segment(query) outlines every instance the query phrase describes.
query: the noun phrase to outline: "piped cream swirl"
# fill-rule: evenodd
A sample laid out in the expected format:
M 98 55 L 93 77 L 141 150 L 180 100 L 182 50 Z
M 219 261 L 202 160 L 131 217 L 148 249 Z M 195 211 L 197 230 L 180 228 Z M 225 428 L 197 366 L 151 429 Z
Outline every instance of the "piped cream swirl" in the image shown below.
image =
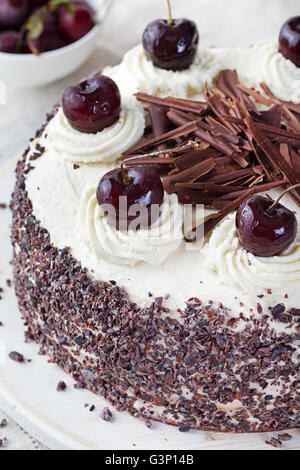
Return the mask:
M 210 87 L 214 78 L 221 69 L 208 49 L 199 47 L 195 61 L 187 70 L 177 71 L 165 70 L 154 66 L 151 60 L 146 57 L 142 45 L 138 45 L 126 53 L 120 65 L 113 67 L 107 67 L 104 71 L 105 75 L 110 76 L 118 85 L 121 91 L 126 94 L 130 94 L 139 91 L 158 96 L 166 96 L 169 94 L 180 97 L 189 97 L 202 93 L 205 83 Z
M 117 264 L 134 265 L 139 262 L 143 261 L 152 265 L 158 265 L 164 262 L 166 258 L 180 246 L 183 240 L 183 233 L 182 229 L 183 217 L 182 207 L 178 203 L 176 194 L 169 195 L 165 193 L 160 216 L 148 229 L 121 231 L 113 227 L 107 222 L 107 218 L 100 207 L 97 202 L 96 195 L 97 184 L 95 181 L 94 184 L 90 185 L 82 195 L 79 214 L 79 229 L 83 230 L 82 239 L 87 241 L 88 249 L 100 262 L 103 258 L 113 263 Z
M 263 293 L 271 289 L 273 293 L 279 292 L 284 295 L 295 291 L 300 282 L 300 232 L 299 230 L 296 239 L 282 254 L 271 257 L 258 257 L 246 251 L 242 246 L 239 241 L 235 225 L 235 214 L 231 214 L 218 226 L 214 230 L 204 251 L 207 257 L 207 262 L 210 266 L 218 275 L 222 283 L 231 287 L 240 289 L 244 293 L 252 292 L 258 294 Z
M 85 133 L 80 132 L 71 127 L 61 108 L 58 111 L 47 127 L 44 135 L 47 135 L 47 146 L 50 147 L 63 158 L 75 163 L 97 163 L 112 162 L 118 159 L 122 153 L 135 144 L 143 136 L 145 125 L 145 120 L 143 108 L 134 97 L 122 97 L 122 109 L 118 121 L 112 125 L 95 134 Z
M 261 82 L 265 82 L 276 96 L 282 100 L 289 101 L 296 103 L 300 103 L 300 69 L 293 63 L 285 58 L 278 50 L 278 41 L 272 39 L 262 41 L 253 46 L 241 53 L 238 66 L 239 79 L 248 86 L 254 86 L 258 89 Z

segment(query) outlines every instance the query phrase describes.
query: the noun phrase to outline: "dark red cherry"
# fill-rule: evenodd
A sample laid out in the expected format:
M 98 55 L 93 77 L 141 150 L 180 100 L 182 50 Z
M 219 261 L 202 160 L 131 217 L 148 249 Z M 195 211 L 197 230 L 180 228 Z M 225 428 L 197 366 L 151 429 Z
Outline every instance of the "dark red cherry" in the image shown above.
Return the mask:
M 82 132 L 91 133 L 96 133 L 110 126 L 118 120 L 120 114 L 121 100 L 119 89 L 113 80 L 103 75 L 96 75 L 91 78 L 80 83 L 74 86 L 69 87 L 64 90 L 62 98 L 62 104 L 64 113 L 72 127 Z
M 42 31 L 38 38 L 31 40 L 29 35 L 27 35 L 26 40 L 27 45 L 30 51 L 37 54 L 54 50 L 59 49 L 67 45 L 67 41 L 61 34 L 58 28 L 56 16 L 53 14 L 49 14 L 46 19 L 43 25 Z
M 7 31 L 0 32 L 0 52 L 12 53 L 16 53 L 17 51 L 17 43 L 19 35 L 16 31 L 9 31 L 11 30 Z
M 196 24 L 192 20 L 184 19 L 173 20 L 170 25 L 167 20 L 158 19 L 147 26 L 143 34 L 142 41 L 146 55 L 150 58 L 154 65 L 161 68 L 171 70 L 180 70 L 187 69 L 193 63 L 196 53 L 199 40 L 199 36 Z
M 239 207 L 236 214 L 236 226 L 239 239 L 243 247 L 248 251 L 257 256 L 269 257 L 279 254 L 283 251 L 292 243 L 296 236 L 297 230 L 297 221 L 295 215 L 287 208 L 279 203 L 274 206 L 274 208 L 270 209 L 275 202 L 259 195 L 253 195 L 242 203 Z
M 100 206 L 102 206 L 108 218 L 108 221 L 118 229 L 127 229 L 129 223 L 141 215 L 136 212 L 127 214 L 131 207 L 137 209 L 140 205 L 147 209 L 141 214 L 146 214 L 139 227 L 145 227 L 150 225 L 159 217 L 159 208 L 163 201 L 164 191 L 162 182 L 156 170 L 152 168 L 140 166 L 134 166 L 134 167 L 122 169 L 118 168 L 109 172 L 102 177 L 97 190 L 97 200 Z M 125 203 L 120 201 L 120 196 L 126 196 Z M 111 207 L 116 211 L 110 212 L 106 207 Z
M 74 42 L 78 40 L 84 36 L 90 31 L 94 24 L 93 17 L 94 13 L 90 6 L 84 3 L 74 2 L 74 10 L 73 15 L 69 13 L 66 8 L 61 8 L 59 12 L 59 28 L 62 33 L 70 42 Z
M 29 13 L 29 9 L 28 0 L 0 0 L 0 27 L 4 28 L 15 29 L 19 28 L 26 19 Z
M 296 16 L 287 20 L 283 25 L 280 31 L 279 40 L 279 51 L 283 54 L 285 58 L 290 60 L 298 67 L 300 67 L 300 16 Z

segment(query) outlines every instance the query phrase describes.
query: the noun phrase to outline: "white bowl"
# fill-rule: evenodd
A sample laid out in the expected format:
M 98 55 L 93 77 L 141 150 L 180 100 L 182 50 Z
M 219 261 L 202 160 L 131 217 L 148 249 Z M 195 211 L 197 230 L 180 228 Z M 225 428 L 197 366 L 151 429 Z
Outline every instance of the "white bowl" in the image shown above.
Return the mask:
M 0 81 L 12 83 L 17 86 L 26 88 L 39 87 L 55 81 L 64 77 L 70 74 L 82 65 L 89 57 L 97 44 L 97 38 L 101 30 L 101 24 L 106 16 L 113 0 L 88 0 L 88 2 L 95 10 L 97 24 L 82 38 L 74 43 L 59 49 L 41 54 L 38 57 L 33 54 L 23 54 L 0 53 Z

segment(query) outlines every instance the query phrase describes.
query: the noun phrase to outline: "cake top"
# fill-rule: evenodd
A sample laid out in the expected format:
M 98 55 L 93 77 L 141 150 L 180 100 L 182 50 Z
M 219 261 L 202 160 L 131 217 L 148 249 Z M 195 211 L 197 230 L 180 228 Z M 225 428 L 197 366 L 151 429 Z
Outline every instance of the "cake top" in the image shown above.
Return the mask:
M 284 302 L 287 308 L 296 306 L 299 301 L 297 287 L 300 277 L 299 188 L 295 187 L 279 201 L 275 201 L 283 191 L 278 186 L 294 186 L 299 182 L 300 70 L 296 60 L 290 61 L 284 26 L 280 36 L 280 48 L 275 40 L 264 41 L 246 50 L 204 48 L 198 45 L 198 33 L 195 24 L 188 20 L 175 21 L 170 19 L 149 24 L 143 36 L 143 44 L 128 52 L 119 66 L 106 68 L 102 73 L 64 91 L 62 103 L 42 134 L 32 144 L 27 160 L 34 169 L 27 174 L 26 186 L 36 216 L 51 235 L 53 243 L 60 248 L 70 247 L 72 253 L 95 279 L 114 280 L 125 287 L 133 301 L 146 304 L 149 293 L 164 297 L 170 294 L 167 304 L 175 313 L 191 297 L 197 296 L 209 300 L 220 300 L 238 315 L 244 310 L 257 315 L 257 304 L 273 305 Z M 164 56 L 163 51 L 167 37 L 173 49 Z M 187 238 L 199 231 L 200 235 L 190 244 Z M 41 158 L 35 159 L 38 147 L 43 149 Z M 151 43 L 151 36 L 160 40 Z M 126 198 L 122 207 L 120 196 Z M 294 25 L 294 19 L 286 24 Z

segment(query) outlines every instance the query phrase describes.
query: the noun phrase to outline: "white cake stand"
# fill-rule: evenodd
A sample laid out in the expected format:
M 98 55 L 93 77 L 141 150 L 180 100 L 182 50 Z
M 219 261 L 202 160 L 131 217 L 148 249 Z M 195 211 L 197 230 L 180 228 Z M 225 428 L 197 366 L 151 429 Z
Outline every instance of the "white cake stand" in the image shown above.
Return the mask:
M 177 450 L 216 449 L 273 449 L 264 442 L 271 437 L 276 437 L 279 433 L 236 434 L 195 431 L 180 433 L 177 428 L 158 423 L 154 423 L 151 429 L 138 419 L 133 418 L 126 413 L 120 413 L 110 407 L 114 417 L 113 422 L 106 422 L 100 419 L 100 412 L 107 404 L 104 400 L 85 390 L 76 390 L 73 386 L 74 381 L 56 366 L 48 363 L 46 357 L 38 355 L 38 345 L 24 342 L 24 331 L 13 289 L 6 286 L 6 279 L 11 279 L 11 251 L 9 235 L 10 211 L 0 209 L 0 287 L 4 288 L 3 298 L 0 302 L 0 321 L 4 323 L 0 328 L 0 407 L 37 440 L 51 449 L 109 449 L 113 450 L 168 449 Z M 0 171 L 0 203 L 9 203 L 14 181 L 14 168 L 18 158 L 13 158 Z M 289 431 L 293 438 L 288 442 L 283 443 L 282 449 L 300 449 L 300 430 Z M 32 361 L 20 364 L 8 358 L 8 353 L 14 350 L 19 352 Z M 56 386 L 61 379 L 68 385 L 66 391 L 56 392 Z M 90 413 L 89 408 L 93 403 L 95 410 Z

